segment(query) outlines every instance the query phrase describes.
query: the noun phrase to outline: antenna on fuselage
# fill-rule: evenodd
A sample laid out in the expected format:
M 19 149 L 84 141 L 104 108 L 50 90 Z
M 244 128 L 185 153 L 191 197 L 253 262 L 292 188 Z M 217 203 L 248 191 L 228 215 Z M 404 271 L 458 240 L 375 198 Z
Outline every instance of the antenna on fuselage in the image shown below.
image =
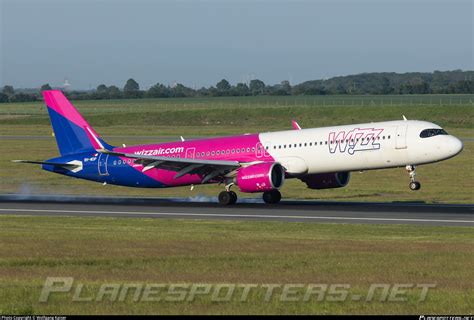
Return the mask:
M 185 140 L 183 136 L 180 136 L 181 142 L 184 142 Z
M 406 119 L 405 115 L 402 115 L 404 121 L 407 121 L 407 117 Z

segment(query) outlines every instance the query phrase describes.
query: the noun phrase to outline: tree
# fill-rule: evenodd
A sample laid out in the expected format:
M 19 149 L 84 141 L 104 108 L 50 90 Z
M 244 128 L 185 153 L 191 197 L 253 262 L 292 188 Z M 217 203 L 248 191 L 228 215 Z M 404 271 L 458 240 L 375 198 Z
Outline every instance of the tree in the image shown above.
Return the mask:
M 170 96 L 170 92 L 169 88 L 162 84 L 158 83 L 154 85 L 146 92 L 146 96 L 152 98 L 165 98 Z
M 446 90 L 447 93 L 452 94 L 473 94 L 474 92 L 474 81 L 470 80 L 462 80 L 455 83 L 450 84 Z
M 49 83 L 45 83 L 47 84 L 43 84 L 40 89 L 40 92 L 48 90 L 52 90 L 51 85 L 50 87 Z
M 97 87 L 96 91 L 99 93 L 106 93 L 108 90 L 107 86 L 105 84 L 101 84 Z
M 190 97 L 194 96 L 194 90 L 185 86 L 182 84 L 179 83 L 174 86 L 175 87 L 170 88 L 170 97 Z
M 240 96 L 246 96 L 250 94 L 250 91 L 248 85 L 244 83 L 238 83 L 234 89 L 235 95 Z
M 229 82 L 225 79 L 223 79 L 217 83 L 216 86 L 217 89 L 221 95 L 228 95 L 231 88 L 231 86 Z
M 334 93 L 339 94 L 347 94 L 347 91 L 343 84 L 339 83 L 341 84 L 338 84 L 336 88 L 336 92 Z
M 124 91 L 125 97 L 130 98 L 138 98 L 140 95 L 139 89 L 139 85 L 134 79 L 130 78 L 131 79 L 128 79 L 124 87 Z
M 198 92 L 196 92 L 198 96 L 202 96 L 207 97 L 205 96 L 210 96 L 210 92 L 208 88 L 202 87 L 201 88 L 196 91 Z
M 383 77 L 381 83 L 381 93 L 383 94 L 387 94 L 391 93 L 392 89 L 390 85 L 390 81 L 387 77 Z
M 114 99 L 118 99 L 122 98 L 122 93 L 118 87 L 113 85 L 107 88 L 109 98 Z
M 19 93 L 9 97 L 10 102 L 27 102 L 36 101 L 37 99 L 35 95 L 31 94 L 21 93 Z
M 9 102 L 9 98 L 8 95 L 7 95 L 4 93 L 0 93 L 0 103 L 5 103 Z
M 108 89 L 106 85 L 102 84 L 101 84 L 96 88 L 96 92 L 92 94 L 94 95 L 96 99 L 107 99 L 109 98 Z
M 131 79 L 128 79 L 124 87 L 124 92 L 134 92 L 139 91 L 139 85 L 134 79 L 130 78 Z
M 291 93 L 291 86 L 288 80 L 283 80 L 281 83 L 281 89 L 284 93 L 284 95 L 290 95 Z
M 8 96 L 13 96 L 15 93 L 13 86 L 9 85 L 5 85 L 3 88 L 2 92 Z
M 265 89 L 265 85 L 263 81 L 256 79 L 255 80 L 251 80 L 250 83 L 249 88 L 253 96 L 254 95 L 258 95 L 263 94 Z

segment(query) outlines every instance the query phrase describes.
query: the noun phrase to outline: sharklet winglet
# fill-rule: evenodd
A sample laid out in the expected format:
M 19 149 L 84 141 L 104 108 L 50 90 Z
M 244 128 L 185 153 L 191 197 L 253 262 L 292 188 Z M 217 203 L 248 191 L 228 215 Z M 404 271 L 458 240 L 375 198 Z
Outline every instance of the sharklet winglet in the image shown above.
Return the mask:
M 293 119 L 292 121 L 292 125 L 295 130 L 301 130 L 301 128 L 297 122 L 297 121 Z

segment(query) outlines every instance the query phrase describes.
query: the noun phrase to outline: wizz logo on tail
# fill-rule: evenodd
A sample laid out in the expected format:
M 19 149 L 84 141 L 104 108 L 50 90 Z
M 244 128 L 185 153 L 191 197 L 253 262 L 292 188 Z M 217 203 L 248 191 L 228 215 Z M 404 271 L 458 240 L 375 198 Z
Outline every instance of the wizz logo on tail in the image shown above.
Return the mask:
M 338 151 L 342 153 L 346 152 L 352 155 L 357 151 L 374 150 L 380 149 L 379 137 L 384 129 L 368 128 L 356 128 L 346 132 L 345 130 L 336 132 L 329 132 L 328 143 L 330 153 L 335 153 Z

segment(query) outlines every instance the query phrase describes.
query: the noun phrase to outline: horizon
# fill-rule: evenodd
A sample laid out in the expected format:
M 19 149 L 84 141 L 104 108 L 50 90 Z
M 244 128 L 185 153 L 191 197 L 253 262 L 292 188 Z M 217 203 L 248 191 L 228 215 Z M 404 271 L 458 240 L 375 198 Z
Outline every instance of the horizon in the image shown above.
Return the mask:
M 474 70 L 473 2 L 464 0 L 431 2 L 427 0 L 405 1 L 365 1 L 354 3 L 346 0 L 309 2 L 227 1 L 183 1 L 179 2 L 163 1 L 73 1 L 45 0 L 39 4 L 31 0 L 16 1 L 0 0 L 1 19 L 0 86 L 11 85 L 17 88 L 36 88 L 47 83 L 57 88 L 67 79 L 71 84 L 71 90 L 93 90 L 100 84 L 113 85 L 122 88 L 128 78 L 134 78 L 144 90 L 157 83 L 168 85 L 177 82 L 191 88 L 211 87 L 224 78 L 232 84 L 258 79 L 271 86 L 287 79 L 293 85 L 308 81 L 365 73 L 393 72 L 397 73 L 463 70 Z
M 430 72 L 422 72 L 410 71 L 401 73 L 388 71 L 374 72 L 362 72 L 357 74 L 337 75 L 329 78 L 319 79 L 314 79 L 306 80 L 300 83 L 289 84 L 293 87 L 301 84 L 305 82 L 316 81 L 325 81 L 330 80 L 334 78 L 342 77 L 355 76 L 367 74 L 396 74 L 401 75 L 415 73 L 429 73 L 433 74 L 436 72 L 453 72 L 457 71 L 464 72 L 474 72 L 473 70 L 452 69 L 454 70 L 434 70 Z M 50 85 L 53 90 L 60 90 L 64 89 L 64 86 L 58 85 L 54 86 L 49 83 L 45 83 L 35 87 L 12 87 L 16 90 L 40 90 L 42 85 Z M 81 92 L 96 91 L 97 87 L 82 89 L 72 89 L 68 91 L 77 91 Z M 204 88 L 208 89 L 215 86 L 218 81 L 223 80 L 228 80 L 225 78 L 215 81 L 217 82 L 206 87 L 195 88 L 187 87 L 194 90 Z M 114 85 L 116 84 L 109 85 L 105 83 L 97 85 L 105 85 L 109 87 L 115 86 L 122 91 L 125 84 L 121 85 Z M 281 80 L 280 82 L 272 83 L 265 83 L 266 86 L 273 86 L 281 84 L 281 82 L 286 80 Z M 150 88 L 142 88 L 139 82 L 140 87 L 140 91 L 146 91 Z M 174 85 L 172 84 L 160 83 L 166 86 L 171 87 Z M 233 83 L 229 81 L 230 85 L 235 86 L 239 82 Z M 134 78 L 128 78 L 125 82 L 128 80 Z M 181 82 L 176 84 L 182 84 Z M 8 86 L 10 84 L 4 84 Z

